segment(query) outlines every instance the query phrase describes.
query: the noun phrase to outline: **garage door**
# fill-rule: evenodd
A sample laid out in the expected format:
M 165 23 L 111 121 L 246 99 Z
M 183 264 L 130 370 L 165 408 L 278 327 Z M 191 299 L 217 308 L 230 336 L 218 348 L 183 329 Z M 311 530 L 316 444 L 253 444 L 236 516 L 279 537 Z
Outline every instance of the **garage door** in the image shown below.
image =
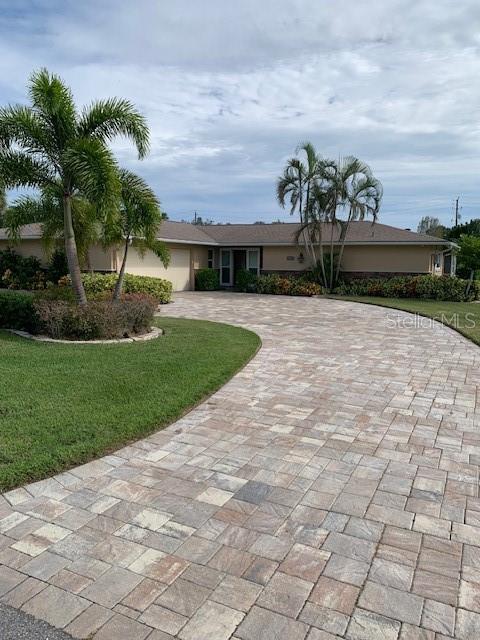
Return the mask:
M 190 290 L 190 249 L 170 248 L 170 263 L 167 269 L 165 268 L 158 257 L 152 252 L 148 251 L 143 257 L 132 247 L 129 251 L 126 268 L 127 273 L 163 278 L 172 282 L 174 291 Z

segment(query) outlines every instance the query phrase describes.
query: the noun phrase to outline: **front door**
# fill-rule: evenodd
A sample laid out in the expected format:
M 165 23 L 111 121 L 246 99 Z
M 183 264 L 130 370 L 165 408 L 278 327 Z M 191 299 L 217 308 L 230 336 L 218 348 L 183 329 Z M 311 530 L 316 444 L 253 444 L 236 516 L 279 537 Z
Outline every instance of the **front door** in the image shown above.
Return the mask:
M 220 282 L 221 286 L 233 286 L 233 280 L 232 249 L 220 249 Z
M 237 284 L 237 276 L 240 271 L 244 271 L 247 267 L 247 252 L 243 249 L 239 250 L 233 250 L 234 279 L 234 283 Z

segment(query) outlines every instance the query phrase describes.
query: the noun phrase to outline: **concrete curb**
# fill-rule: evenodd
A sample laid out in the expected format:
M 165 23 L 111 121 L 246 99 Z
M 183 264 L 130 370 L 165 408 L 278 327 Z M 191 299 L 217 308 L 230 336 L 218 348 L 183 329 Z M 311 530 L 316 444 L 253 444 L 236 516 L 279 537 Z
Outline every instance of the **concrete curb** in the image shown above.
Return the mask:
M 19 330 L 9 329 L 7 331 L 18 336 L 35 341 L 42 342 L 62 344 L 119 344 L 139 342 L 145 342 L 159 337 L 164 334 L 163 330 L 157 327 L 152 327 L 149 333 L 133 337 L 119 339 L 101 340 L 72 340 L 54 339 L 47 336 L 30 334 L 29 332 Z

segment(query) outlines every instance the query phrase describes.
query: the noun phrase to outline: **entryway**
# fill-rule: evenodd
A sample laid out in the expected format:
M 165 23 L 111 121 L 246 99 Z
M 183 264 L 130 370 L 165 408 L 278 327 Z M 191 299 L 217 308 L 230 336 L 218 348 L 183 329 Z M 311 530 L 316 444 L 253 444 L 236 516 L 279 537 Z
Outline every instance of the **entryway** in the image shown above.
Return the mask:
M 221 286 L 231 287 L 235 284 L 237 275 L 239 271 L 246 270 L 258 275 L 260 266 L 260 252 L 259 248 L 232 249 L 223 247 L 220 251 L 220 282 Z

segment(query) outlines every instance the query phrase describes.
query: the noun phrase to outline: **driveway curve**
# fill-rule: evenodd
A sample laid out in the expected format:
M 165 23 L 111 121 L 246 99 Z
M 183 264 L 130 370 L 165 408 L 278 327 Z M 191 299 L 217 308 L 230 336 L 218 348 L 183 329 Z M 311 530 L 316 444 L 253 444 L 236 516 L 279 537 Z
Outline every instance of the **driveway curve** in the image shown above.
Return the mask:
M 99 460 L 0 497 L 0 599 L 79 638 L 161 640 L 327 640 L 331 638 L 406 640 L 480 637 L 480 501 L 478 497 L 480 454 L 480 349 L 452 330 L 400 311 L 340 301 L 219 293 L 182 293 L 161 313 L 238 324 L 257 331 L 264 347 L 244 369 L 212 397 L 165 430 Z

